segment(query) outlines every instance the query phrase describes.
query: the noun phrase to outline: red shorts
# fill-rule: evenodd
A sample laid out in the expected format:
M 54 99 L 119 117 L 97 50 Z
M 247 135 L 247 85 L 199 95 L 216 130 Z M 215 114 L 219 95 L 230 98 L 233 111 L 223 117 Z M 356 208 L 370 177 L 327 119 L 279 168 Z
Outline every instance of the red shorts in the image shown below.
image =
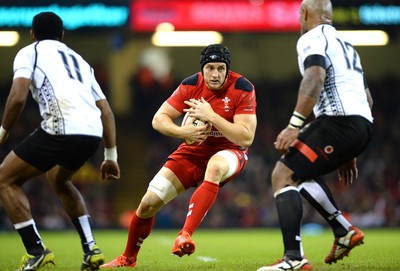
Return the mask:
M 201 148 L 195 147 L 197 148 L 183 144 L 169 156 L 164 166 L 174 172 L 185 188 L 194 187 L 204 180 L 204 177 L 208 161 L 213 155 L 220 151 L 225 150 L 231 151 L 236 155 L 238 162 L 238 167 L 235 173 L 223 182 L 219 183 L 221 187 L 233 179 L 242 171 L 248 160 L 247 155 L 247 150 L 233 149 L 222 149 L 210 147 Z

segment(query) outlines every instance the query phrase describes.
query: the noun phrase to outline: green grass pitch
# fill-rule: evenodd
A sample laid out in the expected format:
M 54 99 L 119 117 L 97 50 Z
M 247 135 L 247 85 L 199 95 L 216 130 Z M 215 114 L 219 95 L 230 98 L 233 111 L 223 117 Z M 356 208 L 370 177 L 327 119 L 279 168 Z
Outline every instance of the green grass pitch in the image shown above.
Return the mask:
M 209 270 L 222 271 L 255 271 L 263 265 L 273 263 L 282 256 L 283 250 L 282 239 L 279 229 L 225 229 L 213 230 L 201 229 L 197 230 L 193 237 L 196 244 L 196 252 L 190 256 L 180 258 L 171 255 L 171 247 L 176 236 L 178 230 L 153 230 L 152 234 L 147 238 L 142 247 L 137 266 L 134 270 L 143 271 L 205 271 Z M 365 244 L 352 250 L 350 256 L 335 264 L 329 265 L 325 264 L 323 260 L 330 250 L 333 240 L 332 233 L 327 230 L 315 235 L 303 235 L 303 244 L 305 252 L 311 263 L 314 270 L 323 271 L 350 270 L 355 271 L 400 270 L 400 229 L 365 229 Z M 61 270 L 66 271 L 79 270 L 82 257 L 83 256 L 78 236 L 73 230 L 63 232 L 42 232 L 41 235 L 45 243 L 56 254 L 56 266 L 44 267 L 40 270 Z M 0 271 L 16 270 L 22 256 L 25 252 L 18 234 L 14 232 L 0 232 Z M 103 231 L 95 231 L 95 237 L 99 246 L 103 251 L 108 261 L 121 254 L 125 247 L 127 230 L 109 231 Z M 118 270 L 133 270 L 130 268 L 119 268 Z

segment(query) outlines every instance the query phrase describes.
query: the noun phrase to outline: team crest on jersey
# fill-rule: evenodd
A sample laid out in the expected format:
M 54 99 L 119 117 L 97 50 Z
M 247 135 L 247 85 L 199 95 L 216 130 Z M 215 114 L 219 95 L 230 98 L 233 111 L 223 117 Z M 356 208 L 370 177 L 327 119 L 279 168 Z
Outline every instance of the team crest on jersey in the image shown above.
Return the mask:
M 328 145 L 324 147 L 324 151 L 326 154 L 330 154 L 333 153 L 334 149 L 333 146 L 329 145 Z
M 225 112 L 229 111 L 229 107 L 228 102 L 229 104 L 230 100 L 228 97 L 224 97 L 226 98 L 222 99 L 222 101 L 224 104 L 224 106 Z

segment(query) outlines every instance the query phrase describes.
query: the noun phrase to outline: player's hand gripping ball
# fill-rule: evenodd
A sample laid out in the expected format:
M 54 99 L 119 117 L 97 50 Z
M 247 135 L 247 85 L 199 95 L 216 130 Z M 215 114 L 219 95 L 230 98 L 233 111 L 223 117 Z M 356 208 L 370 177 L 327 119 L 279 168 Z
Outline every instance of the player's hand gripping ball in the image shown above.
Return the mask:
M 181 126 L 185 126 L 186 124 L 191 122 L 193 118 L 194 117 L 189 117 L 188 113 L 186 113 L 182 121 L 182 122 Z M 192 125 L 198 127 L 206 125 L 207 124 L 199 119 L 194 119 L 192 123 Z M 190 145 L 196 146 L 201 144 L 202 142 L 191 140 L 186 140 L 185 138 L 185 142 Z

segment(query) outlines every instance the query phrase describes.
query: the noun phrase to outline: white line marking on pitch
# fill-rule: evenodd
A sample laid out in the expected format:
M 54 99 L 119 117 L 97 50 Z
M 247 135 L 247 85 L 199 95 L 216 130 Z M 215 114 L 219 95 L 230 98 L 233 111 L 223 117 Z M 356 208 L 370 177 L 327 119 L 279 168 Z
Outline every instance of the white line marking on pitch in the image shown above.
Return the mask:
M 205 262 L 213 262 L 218 260 L 215 258 L 204 256 L 197 256 L 197 260 L 198 259 Z

